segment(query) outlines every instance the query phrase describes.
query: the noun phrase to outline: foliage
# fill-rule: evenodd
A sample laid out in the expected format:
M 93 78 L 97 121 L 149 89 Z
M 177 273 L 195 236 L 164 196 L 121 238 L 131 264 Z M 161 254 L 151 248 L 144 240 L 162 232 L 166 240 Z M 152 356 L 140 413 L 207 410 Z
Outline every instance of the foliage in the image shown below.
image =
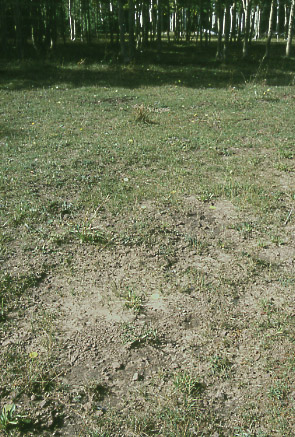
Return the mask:
M 103 35 L 107 35 L 105 54 L 109 51 L 109 45 L 115 46 L 115 39 L 119 39 L 120 32 L 120 50 L 122 58 L 126 63 L 134 58 L 134 41 L 137 41 L 137 55 L 146 50 L 147 46 L 157 41 L 158 58 L 161 51 L 162 42 L 167 34 L 169 42 L 171 34 L 176 42 L 184 41 L 189 42 L 196 37 L 200 44 L 207 46 L 213 35 L 219 35 L 217 46 L 217 59 L 227 61 L 229 49 L 228 42 L 244 40 L 244 46 L 254 39 L 258 39 L 268 32 L 267 59 L 269 55 L 269 47 L 272 31 L 276 32 L 278 37 L 288 35 L 288 26 L 283 24 L 288 21 L 287 11 L 282 6 L 278 4 L 275 11 L 276 19 L 276 28 L 269 27 L 270 2 L 246 2 L 220 1 L 216 2 L 195 0 L 160 1 L 152 3 L 127 2 L 121 0 L 113 2 L 102 2 L 99 8 L 96 0 L 42 0 L 38 2 L 34 0 L 16 0 L 12 2 L 2 2 L 0 26 L 2 38 L 2 55 L 7 56 L 13 54 L 18 57 L 38 56 L 51 55 L 56 48 L 58 41 L 79 41 L 89 46 Z M 249 30 L 242 28 L 249 9 L 254 18 Z M 126 50 L 125 33 L 128 33 L 129 45 L 129 56 Z M 78 65 L 84 64 L 87 59 L 83 54 L 77 62 Z M 224 26 L 218 25 L 218 19 L 224 20 Z M 224 43 L 223 49 L 221 45 L 222 36 Z

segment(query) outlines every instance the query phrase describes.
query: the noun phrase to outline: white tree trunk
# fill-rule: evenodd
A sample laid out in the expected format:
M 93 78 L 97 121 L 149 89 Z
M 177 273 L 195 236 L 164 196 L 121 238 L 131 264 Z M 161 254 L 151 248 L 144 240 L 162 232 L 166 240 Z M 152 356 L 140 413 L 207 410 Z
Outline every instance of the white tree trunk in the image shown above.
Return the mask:
M 74 41 L 76 37 L 76 30 L 75 19 L 73 18 L 72 9 L 72 0 L 69 0 L 68 7 L 69 19 L 70 33 L 70 37 L 71 41 Z
M 271 5 L 270 13 L 269 18 L 268 35 L 266 45 L 266 51 L 264 57 L 264 59 L 269 57 L 269 53 L 271 40 L 272 36 L 272 26 L 273 20 L 274 4 L 275 0 L 272 0 Z
M 243 58 L 245 59 L 248 55 L 249 38 L 251 21 L 251 8 L 252 0 L 243 0 L 243 4 L 245 19 L 245 29 L 244 33 L 243 50 Z
M 279 15 L 280 9 L 280 0 L 277 0 L 276 7 L 276 31 L 277 41 L 279 40 L 280 24 L 280 13 Z
M 294 10 L 295 0 L 292 0 L 291 5 L 289 19 L 288 37 L 287 41 L 286 50 L 286 57 L 289 57 L 291 53 L 291 48 L 293 32 L 293 26 Z
M 255 40 L 259 39 L 260 37 L 260 25 L 261 15 L 261 11 L 259 6 L 256 6 L 255 15 L 254 28 L 255 34 L 254 36 Z

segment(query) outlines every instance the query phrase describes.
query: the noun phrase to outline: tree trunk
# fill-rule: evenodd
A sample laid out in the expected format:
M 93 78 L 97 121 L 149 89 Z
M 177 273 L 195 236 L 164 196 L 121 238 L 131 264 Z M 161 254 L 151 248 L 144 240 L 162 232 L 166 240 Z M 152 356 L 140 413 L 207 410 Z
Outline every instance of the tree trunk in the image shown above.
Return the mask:
M 274 6 L 274 1 L 276 0 L 272 0 L 271 3 L 270 13 L 269 17 L 268 34 L 266 44 L 266 50 L 263 59 L 267 59 L 269 56 L 271 39 L 272 37 L 273 20 Z
M 251 0 L 243 0 L 243 5 L 245 17 L 245 25 L 244 34 L 243 49 L 242 56 L 244 60 L 248 57 L 249 47 L 249 39 L 251 15 Z
M 134 59 L 135 55 L 135 40 L 134 36 L 135 22 L 135 14 L 134 1 L 132 0 L 128 0 L 129 12 L 128 16 L 129 22 L 129 56 L 130 60 Z
M 1 51 L 3 55 L 6 55 L 8 50 L 7 40 L 7 36 L 6 13 L 6 0 L 0 0 L 0 8 L 1 12 L 0 17 L 0 28 L 1 36 L 0 34 L 1 42 Z
M 251 22 L 250 26 L 249 39 L 249 46 L 252 42 L 254 32 L 255 20 L 255 15 L 254 11 L 251 10 L 250 17 L 250 24 Z
M 67 29 L 66 24 L 66 14 L 64 4 L 60 3 L 58 9 L 59 7 L 58 17 L 60 18 L 58 19 L 59 25 L 59 32 L 63 40 L 64 46 L 66 42 L 66 33 Z
M 78 21 L 80 25 L 79 27 L 80 35 L 80 41 L 83 42 L 84 40 L 84 15 L 82 9 L 82 0 L 80 0 L 79 3 L 79 21 Z
M 31 24 L 31 33 L 32 43 L 35 50 L 38 54 L 42 51 L 43 46 L 43 42 L 45 35 L 44 19 L 42 16 L 41 10 L 39 2 L 35 2 L 31 4 L 30 18 Z
M 287 41 L 288 35 L 288 16 L 289 14 L 287 5 L 285 3 L 284 8 L 284 37 Z
M 210 30 L 209 35 L 209 42 L 211 42 L 211 34 L 212 36 L 211 32 L 213 29 L 212 21 L 213 21 L 212 15 L 212 11 L 210 8 L 209 15 L 210 13 L 209 18 L 209 20 L 208 25 Z
M 22 14 L 21 12 L 19 0 L 14 0 L 14 17 L 15 21 L 16 41 L 16 46 L 19 59 L 24 57 L 24 39 L 22 21 Z
M 235 1 L 230 9 L 230 42 L 232 42 L 232 40 L 236 41 L 236 3 Z
M 162 31 L 162 0 L 157 0 L 157 49 L 158 53 L 161 53 L 162 43 L 161 37 Z
M 216 60 L 221 60 L 222 58 L 222 40 L 223 20 L 223 10 L 221 2 L 221 0 L 218 0 L 217 5 L 217 24 L 218 34 L 217 45 Z
M 200 0 L 199 21 L 199 29 L 200 45 L 202 48 L 203 42 L 203 2 L 204 1 Z
M 191 36 L 191 7 L 189 6 L 187 10 L 187 15 L 186 32 L 186 42 L 190 42 Z
M 280 0 L 277 0 L 276 3 L 276 27 L 277 41 L 279 40 L 280 28 Z
M 56 18 L 56 2 L 53 0 L 47 0 L 46 3 L 46 17 L 45 38 L 44 42 L 45 48 L 46 49 L 54 49 L 54 48 L 56 44 L 57 37 Z
M 90 9 L 90 0 L 84 0 L 84 4 L 83 13 L 85 21 L 86 35 L 87 43 L 89 44 L 91 41 L 91 28 Z
M 224 23 L 224 39 L 223 56 L 223 60 L 226 61 L 228 57 L 228 47 L 230 35 L 230 0 L 226 0 L 225 6 Z
M 69 0 L 68 6 L 69 16 L 70 35 L 71 42 L 72 40 L 73 42 L 76 38 L 76 32 L 75 19 L 73 16 L 73 0 Z
M 178 5 L 176 0 L 175 1 L 175 11 L 174 15 L 175 19 L 174 30 L 174 40 L 177 42 L 179 42 L 180 32 L 180 21 L 179 17 L 180 13 Z
M 260 7 L 258 6 L 256 6 L 254 22 L 254 29 L 255 33 L 254 37 L 256 41 L 257 40 L 260 38 L 260 25 L 261 19 L 260 21 L 261 15 Z
M 118 20 L 119 24 L 120 44 L 120 55 L 123 61 L 123 62 L 127 62 L 128 60 L 126 53 L 125 36 L 125 27 L 124 14 L 122 0 L 118 0 Z
M 135 34 L 136 48 L 137 50 L 141 50 L 142 46 L 142 34 L 141 30 L 142 30 L 141 26 L 140 13 L 140 4 L 139 0 L 136 0 L 136 8 L 135 17 L 136 15 L 135 22 Z
M 205 45 L 208 46 L 209 34 L 209 29 L 211 28 L 211 24 L 210 22 L 211 16 L 210 12 L 211 11 L 207 12 L 206 17 L 206 21 L 205 38 Z
M 143 46 L 146 47 L 148 43 L 149 24 L 149 9 L 148 5 L 147 0 L 143 0 L 142 5 L 142 11 L 143 29 Z
M 289 57 L 291 53 L 291 48 L 293 32 L 293 26 L 294 10 L 295 0 L 292 0 L 291 5 L 289 19 L 288 36 L 286 48 L 286 57 Z
M 110 42 L 112 46 L 114 42 L 114 27 L 113 10 L 113 4 L 111 0 L 109 3 L 109 12 L 108 10 L 109 18 L 109 26 Z
M 169 18 L 167 19 L 169 20 L 168 25 L 167 36 L 168 42 L 170 45 L 170 38 L 171 22 L 171 17 L 170 8 L 170 4 L 168 1 L 167 8 L 167 14 Z
M 150 15 L 151 13 L 151 20 L 150 18 L 152 30 L 151 33 L 151 41 L 154 42 L 156 34 L 156 7 L 155 9 L 156 0 L 151 0 L 151 10 Z
M 244 15 L 242 9 L 240 9 L 238 20 L 238 26 L 237 37 L 237 41 L 239 42 L 241 41 L 242 25 Z

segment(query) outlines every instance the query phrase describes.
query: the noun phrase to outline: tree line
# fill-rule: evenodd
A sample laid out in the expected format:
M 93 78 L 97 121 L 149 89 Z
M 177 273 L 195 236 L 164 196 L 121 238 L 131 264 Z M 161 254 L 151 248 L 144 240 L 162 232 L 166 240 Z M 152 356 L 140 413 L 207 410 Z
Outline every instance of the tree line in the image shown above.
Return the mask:
M 265 39 L 265 57 L 269 57 L 272 38 L 283 38 L 286 42 L 286 56 L 290 56 L 291 52 L 294 18 L 294 10 L 295 0 L 0 0 L 0 27 L 1 55 L 6 57 L 14 48 L 19 58 L 25 57 L 28 46 L 32 46 L 36 53 L 42 55 L 55 48 L 58 41 L 81 41 L 87 44 L 105 37 L 110 44 L 119 46 L 121 58 L 125 61 L 132 60 L 138 51 L 144 52 L 145 48 L 154 42 L 160 54 L 163 41 L 193 41 L 204 46 L 214 38 L 216 42 L 216 59 L 227 60 L 232 42 L 241 42 L 241 58 L 247 58 L 252 40 Z

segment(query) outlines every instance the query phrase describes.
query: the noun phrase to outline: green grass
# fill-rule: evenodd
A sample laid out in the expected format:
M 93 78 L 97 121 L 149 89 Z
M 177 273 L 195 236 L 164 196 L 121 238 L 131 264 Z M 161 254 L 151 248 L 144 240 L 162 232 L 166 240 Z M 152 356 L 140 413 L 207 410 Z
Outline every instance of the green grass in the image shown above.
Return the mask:
M 259 67 L 263 47 L 256 45 L 249 63 L 236 62 L 236 46 L 229 64 L 219 64 L 214 61 L 215 45 L 210 45 L 203 62 L 199 57 L 201 48 L 184 49 L 181 44 L 172 49 L 165 45 L 161 63 L 151 64 L 148 57 L 126 67 L 106 59 L 100 63 L 89 52 L 86 64 L 78 65 L 81 53 L 72 61 L 62 52 L 53 60 L 1 64 L 0 95 L 0 192 L 0 259 L 2 266 L 0 277 L 0 334 L 3 341 L 0 359 L 1 432 L 11 435 L 47 435 L 68 429 L 72 435 L 99 436 L 137 435 L 190 436 L 197 435 L 294 436 L 294 316 L 293 312 L 294 266 L 294 112 L 295 106 L 294 61 L 281 58 L 282 44 L 274 47 L 274 59 Z M 137 380 L 131 378 L 137 371 L 142 377 Z

